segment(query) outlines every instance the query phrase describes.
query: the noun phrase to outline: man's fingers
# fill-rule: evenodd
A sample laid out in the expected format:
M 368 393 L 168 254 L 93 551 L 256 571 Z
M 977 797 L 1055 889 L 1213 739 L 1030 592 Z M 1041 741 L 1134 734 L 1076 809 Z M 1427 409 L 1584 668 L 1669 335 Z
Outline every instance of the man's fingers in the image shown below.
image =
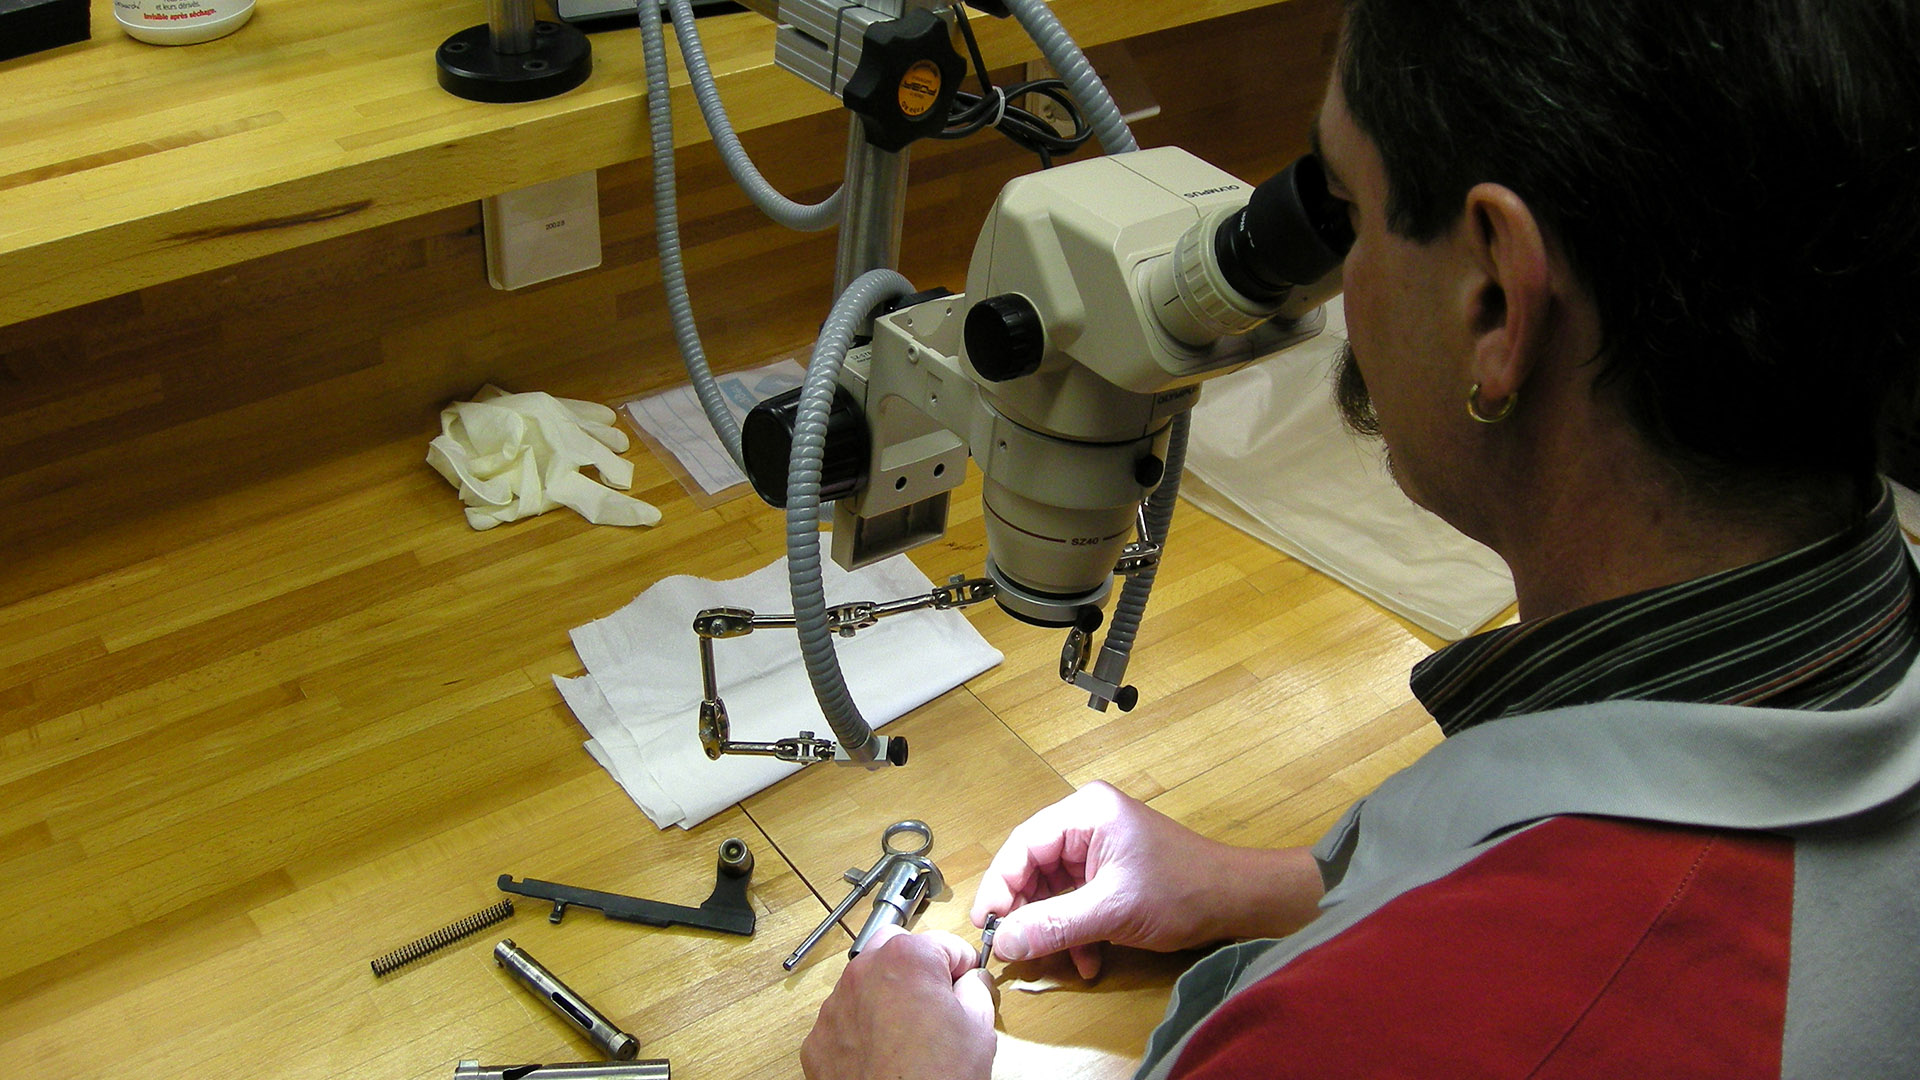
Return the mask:
M 1106 940 L 1112 931 L 1102 913 L 1110 888 L 1098 881 L 1092 881 L 1070 892 L 1031 903 L 1015 909 L 1002 919 L 994 939 L 994 953 L 1003 960 L 1016 961 L 1049 954 L 1078 945 Z
M 1098 942 L 1070 947 L 1069 953 L 1077 971 L 1084 980 L 1091 981 L 1097 977 L 1101 969 L 1103 957 L 1103 945 Z
M 959 977 L 954 986 L 954 992 L 963 1011 L 971 1020 L 987 1030 L 994 1028 L 995 1010 L 991 978 L 983 969 L 975 968 Z
M 955 934 L 942 930 L 927 930 L 919 935 L 944 953 L 949 979 L 960 979 L 967 971 L 977 969 L 979 956 L 978 946 Z
M 874 953 L 898 939 L 905 939 L 893 944 L 893 948 L 906 951 L 930 970 L 939 970 L 948 982 L 958 979 L 968 970 L 976 968 L 978 959 L 978 947 L 955 934 L 942 930 L 929 930 L 914 934 L 890 924 L 880 928 L 862 954 Z
M 1044 870 L 1058 865 L 1065 842 L 1062 830 L 1066 827 L 1059 814 L 1060 803 L 1042 810 L 1014 829 L 995 855 L 983 876 L 971 913 L 972 920 L 977 926 L 982 924 L 987 913 L 1006 913 L 1038 883 Z
M 983 878 L 970 915 L 975 926 L 983 925 L 986 914 L 1010 912 L 1019 900 L 1034 899 L 1030 894 L 1041 889 L 1053 892 L 1062 891 L 1061 882 L 1072 878 L 1074 885 L 1084 866 L 1074 866 L 1071 873 L 1063 873 L 1063 863 L 1083 862 L 1092 834 L 1110 815 L 1104 808 L 1113 802 L 1118 793 L 1104 783 L 1094 782 L 1035 813 L 1014 829 L 993 858 Z

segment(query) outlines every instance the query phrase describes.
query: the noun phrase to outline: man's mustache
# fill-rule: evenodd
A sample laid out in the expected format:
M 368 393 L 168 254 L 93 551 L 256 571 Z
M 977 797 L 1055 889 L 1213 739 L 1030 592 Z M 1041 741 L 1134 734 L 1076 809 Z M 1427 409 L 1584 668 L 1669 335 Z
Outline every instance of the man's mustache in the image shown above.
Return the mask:
M 1335 401 L 1343 421 L 1351 431 L 1364 436 L 1379 437 L 1381 432 L 1376 412 L 1350 342 L 1341 344 L 1337 362 Z

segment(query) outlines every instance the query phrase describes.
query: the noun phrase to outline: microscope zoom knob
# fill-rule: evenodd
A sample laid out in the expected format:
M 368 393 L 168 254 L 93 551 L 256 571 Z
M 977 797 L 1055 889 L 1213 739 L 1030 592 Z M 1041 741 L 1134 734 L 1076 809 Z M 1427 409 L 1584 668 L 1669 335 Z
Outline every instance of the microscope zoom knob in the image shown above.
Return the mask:
M 1027 298 L 1014 292 L 985 298 L 972 307 L 965 318 L 964 336 L 968 359 L 980 376 L 992 382 L 1001 382 L 1031 374 L 1038 370 L 1045 353 L 1045 333 L 1039 312 Z

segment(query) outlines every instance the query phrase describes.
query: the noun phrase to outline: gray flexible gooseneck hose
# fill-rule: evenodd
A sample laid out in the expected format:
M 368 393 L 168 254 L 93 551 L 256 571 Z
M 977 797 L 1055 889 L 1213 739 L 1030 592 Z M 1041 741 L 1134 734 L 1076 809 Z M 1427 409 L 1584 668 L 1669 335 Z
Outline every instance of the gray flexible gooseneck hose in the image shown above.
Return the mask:
M 744 150 L 725 112 L 701 40 L 690 0 L 671 0 L 675 32 L 689 77 L 708 129 L 728 171 L 750 200 L 776 223 L 795 231 L 812 232 L 832 227 L 841 221 L 842 188 L 818 204 L 805 204 L 788 199 L 765 180 Z
M 657 251 L 671 324 L 693 389 L 707 417 L 733 462 L 745 472 L 740 432 L 712 375 L 695 325 L 682 262 L 677 206 L 671 107 L 663 30 L 658 5 L 650 0 L 638 4 L 647 79 L 647 103 L 651 135 Z
M 1129 575 L 1117 602 L 1092 674 L 1117 686 L 1121 683 L 1157 572 L 1157 564 L 1149 564 Z M 1145 522 L 1149 539 L 1164 546 L 1169 531 L 1182 475 L 1190 425 L 1190 411 L 1182 411 L 1171 422 L 1165 472 L 1161 483 L 1145 504 Z
M 1110 155 L 1138 150 L 1138 145 L 1113 99 L 1089 63 L 1044 0 L 1005 0 L 1005 5 L 1040 50 L 1087 116 L 1089 124 L 1104 150 Z
M 836 300 L 816 342 L 799 402 L 789 460 L 786 516 L 790 587 L 801 651 L 819 706 L 841 745 L 857 760 L 873 759 L 872 732 L 849 695 L 835 652 L 822 586 L 819 526 L 820 486 L 829 410 L 838 385 L 837 376 L 854 334 L 876 306 L 912 293 L 909 281 L 893 270 L 876 269 L 857 277 Z

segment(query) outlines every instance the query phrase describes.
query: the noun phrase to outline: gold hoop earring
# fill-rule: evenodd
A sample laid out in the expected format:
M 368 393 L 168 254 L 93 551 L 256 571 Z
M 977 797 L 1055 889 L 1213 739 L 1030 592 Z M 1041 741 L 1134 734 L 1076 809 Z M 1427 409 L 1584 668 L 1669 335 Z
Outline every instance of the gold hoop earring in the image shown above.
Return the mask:
M 1496 424 L 1506 419 L 1513 411 L 1517 403 L 1518 395 L 1517 391 L 1509 395 L 1494 414 L 1489 415 L 1482 412 L 1478 398 L 1481 388 L 1480 382 L 1475 382 L 1470 389 L 1467 401 L 1467 411 L 1472 419 L 1483 424 Z

